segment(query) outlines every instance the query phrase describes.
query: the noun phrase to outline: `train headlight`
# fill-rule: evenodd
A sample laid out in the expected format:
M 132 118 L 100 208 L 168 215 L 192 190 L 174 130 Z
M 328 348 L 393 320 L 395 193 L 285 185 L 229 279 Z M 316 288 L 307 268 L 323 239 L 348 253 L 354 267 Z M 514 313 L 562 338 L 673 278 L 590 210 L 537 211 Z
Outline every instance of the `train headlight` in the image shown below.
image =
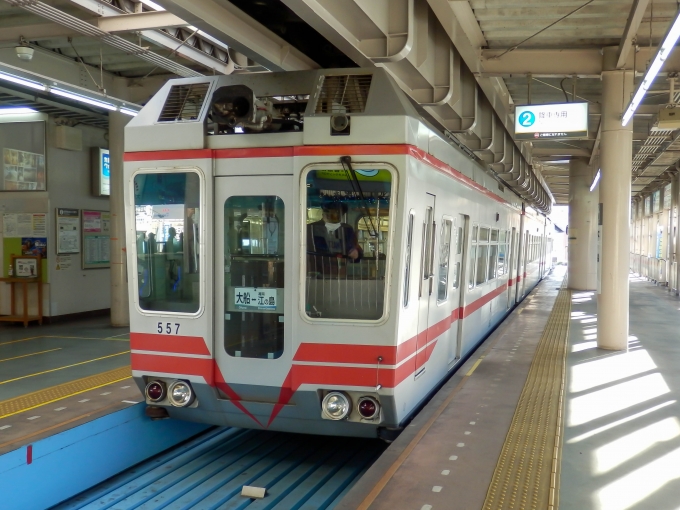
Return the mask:
M 153 402 L 158 402 L 164 399 L 166 395 L 166 388 L 165 384 L 161 381 L 152 381 L 147 384 L 145 390 L 145 394 L 148 399 Z
M 185 407 L 191 404 L 194 400 L 195 396 L 189 383 L 182 381 L 174 381 L 168 389 L 169 399 L 172 404 L 177 407 Z
M 334 391 L 327 394 L 323 400 L 322 405 L 323 414 L 328 418 L 334 420 L 343 420 L 349 413 L 351 406 L 349 398 L 343 393 Z
M 357 410 L 360 415 L 365 419 L 374 419 L 379 415 L 380 411 L 380 405 L 377 400 L 372 397 L 365 396 L 359 399 L 357 406 Z

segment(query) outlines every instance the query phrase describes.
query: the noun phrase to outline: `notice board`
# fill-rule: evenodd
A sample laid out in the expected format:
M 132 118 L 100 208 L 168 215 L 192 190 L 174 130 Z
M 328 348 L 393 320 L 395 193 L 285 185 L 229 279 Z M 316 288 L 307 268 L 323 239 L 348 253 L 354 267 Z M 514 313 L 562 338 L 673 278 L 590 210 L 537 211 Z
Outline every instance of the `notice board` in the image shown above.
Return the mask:
M 56 215 L 57 255 L 80 253 L 80 239 L 79 210 L 67 208 L 56 208 Z
M 82 210 L 81 220 L 82 222 L 82 269 L 110 268 L 110 249 L 111 219 L 110 212 L 104 211 L 86 210 Z
M 11 260 L 11 256 L 30 255 L 41 255 L 41 273 L 43 282 L 47 284 L 47 259 L 48 255 L 47 242 L 47 213 L 6 213 L 2 215 L 3 227 L 3 243 L 0 247 L 5 261 Z M 9 264 L 4 264 L 0 271 L 0 275 L 7 276 Z

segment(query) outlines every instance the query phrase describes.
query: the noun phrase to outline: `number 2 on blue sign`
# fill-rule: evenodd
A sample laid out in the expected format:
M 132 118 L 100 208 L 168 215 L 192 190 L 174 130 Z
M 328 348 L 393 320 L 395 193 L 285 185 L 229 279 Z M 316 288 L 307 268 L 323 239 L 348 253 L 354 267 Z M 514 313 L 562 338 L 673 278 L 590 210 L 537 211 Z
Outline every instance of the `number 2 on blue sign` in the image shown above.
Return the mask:
M 535 120 L 535 115 L 531 112 L 527 111 L 521 113 L 519 119 L 519 123 L 524 127 L 529 127 L 534 124 Z

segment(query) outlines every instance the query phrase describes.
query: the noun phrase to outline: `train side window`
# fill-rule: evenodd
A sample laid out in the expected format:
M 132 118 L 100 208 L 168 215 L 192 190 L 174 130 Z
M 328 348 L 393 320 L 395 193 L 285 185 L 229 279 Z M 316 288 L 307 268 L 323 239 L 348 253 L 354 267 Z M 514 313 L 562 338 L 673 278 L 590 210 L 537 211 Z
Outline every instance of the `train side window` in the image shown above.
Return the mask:
M 437 301 L 442 302 L 446 301 L 448 296 L 448 275 L 449 271 L 451 235 L 453 226 L 451 219 L 444 218 L 442 225 L 440 247 L 439 269 L 438 276 L 438 290 Z
M 224 206 L 225 232 L 224 290 L 226 307 L 224 335 L 224 346 L 227 353 L 235 357 L 275 359 L 283 355 L 284 345 L 284 280 L 285 208 L 283 200 L 277 196 L 232 196 L 227 199 Z
M 471 289 L 475 287 L 475 274 L 476 262 L 477 244 L 477 240 L 478 226 L 474 225 L 472 228 L 471 243 L 470 250 L 469 267 L 469 271 L 468 288 Z
M 385 306 L 387 264 L 389 257 L 390 214 L 392 205 L 392 189 L 393 173 L 382 165 L 361 166 L 358 162 L 353 168 L 347 169 L 329 166 L 309 170 L 303 178 L 305 202 L 306 248 L 305 285 L 305 313 L 309 319 L 340 319 L 377 321 L 383 317 Z
M 476 273 L 476 277 L 475 282 L 477 286 L 486 282 L 487 270 L 486 272 L 487 266 L 488 250 L 489 246 L 485 244 L 480 244 L 477 248 Z
M 137 270 L 137 290 L 139 307 L 143 310 L 196 314 L 200 307 L 200 272 L 203 260 L 200 251 L 200 219 L 201 181 L 198 173 L 193 171 L 137 174 L 134 178 L 134 194 Z
M 506 231 L 500 231 L 499 239 L 498 256 L 498 277 L 503 276 L 506 272 L 506 258 L 507 256 Z
M 497 275 L 497 270 L 498 250 L 499 246 L 496 244 L 490 244 L 489 247 L 488 270 L 488 281 L 495 279 Z
M 462 226 L 458 228 L 456 238 L 456 254 L 461 254 L 462 252 L 463 234 L 463 230 Z
M 411 208 L 408 218 L 407 241 L 405 259 L 405 271 L 404 294 L 403 299 L 404 307 L 407 307 L 409 302 L 410 282 L 410 273 L 412 249 L 413 232 L 413 228 L 415 216 L 415 211 Z

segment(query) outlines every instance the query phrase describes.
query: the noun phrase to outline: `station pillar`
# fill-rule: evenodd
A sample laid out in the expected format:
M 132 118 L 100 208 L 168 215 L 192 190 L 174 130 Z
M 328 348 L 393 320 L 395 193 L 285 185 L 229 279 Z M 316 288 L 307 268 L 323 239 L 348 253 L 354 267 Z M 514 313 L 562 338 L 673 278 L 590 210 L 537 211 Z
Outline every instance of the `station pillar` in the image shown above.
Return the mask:
M 568 287 L 573 290 L 597 290 L 597 221 L 599 197 L 599 185 L 591 193 L 590 188 L 597 170 L 588 164 L 588 160 L 581 158 L 575 158 L 570 161 L 569 172 L 569 224 L 568 233 Z
M 111 290 L 111 325 L 115 327 L 122 327 L 129 326 L 129 317 L 126 256 L 125 247 L 124 202 L 123 156 L 124 152 L 124 129 L 131 117 L 124 114 L 111 111 L 109 115 L 110 187 L 111 236 L 110 240 Z M 113 95 L 125 98 L 124 85 L 117 87 Z
M 671 282 L 670 289 L 673 294 L 678 295 L 680 287 L 680 175 L 676 173 L 672 176 L 671 187 L 671 218 L 672 226 L 670 231 L 671 237 L 671 258 L 670 256 L 671 263 L 670 270 L 674 272 L 670 279 Z
M 626 350 L 628 344 L 629 322 L 629 271 L 631 184 L 633 119 L 624 127 L 621 120 L 633 93 L 633 71 L 615 69 L 617 47 L 611 47 L 604 50 L 602 80 L 602 103 L 600 158 L 601 177 L 599 194 L 602 211 L 602 232 L 600 260 L 601 272 L 601 290 L 598 299 L 598 330 L 597 347 L 612 350 Z

